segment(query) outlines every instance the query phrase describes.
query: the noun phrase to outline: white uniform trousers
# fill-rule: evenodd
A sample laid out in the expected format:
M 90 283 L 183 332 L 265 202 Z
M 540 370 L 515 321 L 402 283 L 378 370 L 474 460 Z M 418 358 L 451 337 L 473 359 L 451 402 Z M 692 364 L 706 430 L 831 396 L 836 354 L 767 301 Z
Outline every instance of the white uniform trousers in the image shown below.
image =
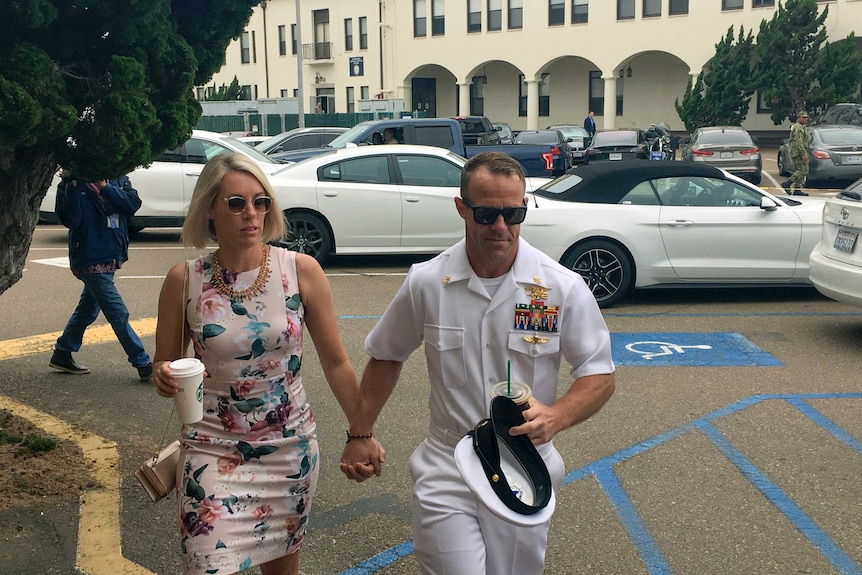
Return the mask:
M 412 506 L 414 553 L 421 567 L 423 575 L 541 575 L 544 570 L 544 560 L 550 522 L 534 527 L 520 527 L 507 522 L 492 513 L 472 492 L 461 477 L 454 459 L 454 443 L 428 436 L 414 451 L 410 459 L 410 470 L 414 483 Z M 550 443 L 538 448 L 546 463 L 555 491 L 560 488 L 564 472 L 562 457 Z

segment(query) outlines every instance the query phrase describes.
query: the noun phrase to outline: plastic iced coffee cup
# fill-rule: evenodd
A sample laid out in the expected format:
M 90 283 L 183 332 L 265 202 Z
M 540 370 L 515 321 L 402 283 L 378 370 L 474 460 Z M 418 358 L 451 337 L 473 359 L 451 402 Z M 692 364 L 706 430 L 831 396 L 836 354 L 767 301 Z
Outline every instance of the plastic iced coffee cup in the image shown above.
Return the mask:
M 178 385 L 178 391 L 175 397 L 175 404 L 179 421 L 183 424 L 193 424 L 203 419 L 203 377 L 205 369 L 204 364 L 195 358 L 181 358 L 170 363 L 171 374 Z
M 523 410 L 529 408 L 529 400 L 532 395 L 531 388 L 522 383 L 512 382 L 500 382 L 492 387 L 490 394 L 492 398 L 501 395 L 509 398 Z

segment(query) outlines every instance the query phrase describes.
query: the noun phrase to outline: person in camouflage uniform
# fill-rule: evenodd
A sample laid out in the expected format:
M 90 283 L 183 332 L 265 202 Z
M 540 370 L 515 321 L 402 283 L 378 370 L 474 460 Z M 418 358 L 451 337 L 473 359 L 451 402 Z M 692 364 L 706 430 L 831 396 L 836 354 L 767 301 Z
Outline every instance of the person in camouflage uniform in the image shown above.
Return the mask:
M 797 113 L 797 121 L 791 126 L 788 147 L 789 154 L 795 170 L 789 179 L 782 184 L 789 195 L 808 195 L 801 191 L 808 173 L 809 149 L 812 137 L 811 133 L 806 126 L 808 122 L 808 114 L 804 110 Z

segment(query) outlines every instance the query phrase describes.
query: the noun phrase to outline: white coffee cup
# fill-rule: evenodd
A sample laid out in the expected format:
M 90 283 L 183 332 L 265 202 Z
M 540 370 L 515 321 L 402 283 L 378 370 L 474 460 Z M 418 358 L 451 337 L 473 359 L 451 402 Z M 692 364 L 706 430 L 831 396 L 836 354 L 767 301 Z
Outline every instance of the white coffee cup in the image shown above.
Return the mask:
M 532 389 L 525 384 L 517 382 L 499 382 L 492 387 L 490 394 L 491 397 L 502 396 L 509 397 L 523 410 L 529 408 L 529 401 L 532 395 Z
M 170 368 L 174 379 L 178 385 L 178 391 L 174 399 L 179 421 L 183 424 L 193 424 L 203 419 L 203 375 L 205 371 L 205 365 L 196 358 L 181 358 L 170 363 Z

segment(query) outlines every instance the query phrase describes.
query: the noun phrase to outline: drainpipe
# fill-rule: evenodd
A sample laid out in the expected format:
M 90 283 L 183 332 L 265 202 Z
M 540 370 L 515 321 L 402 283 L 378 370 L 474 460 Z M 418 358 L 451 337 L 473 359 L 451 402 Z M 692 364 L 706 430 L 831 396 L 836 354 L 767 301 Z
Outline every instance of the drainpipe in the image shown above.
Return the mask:
M 296 32 L 297 54 L 297 79 L 298 87 L 297 91 L 298 103 L 298 127 L 305 128 L 304 110 L 303 66 L 301 32 L 301 13 L 300 0 L 295 0 L 296 18 Z
M 269 83 L 268 60 L 267 35 L 266 12 L 267 0 L 263 0 L 261 4 L 263 20 L 263 33 L 264 55 L 265 81 L 265 97 L 269 99 Z

